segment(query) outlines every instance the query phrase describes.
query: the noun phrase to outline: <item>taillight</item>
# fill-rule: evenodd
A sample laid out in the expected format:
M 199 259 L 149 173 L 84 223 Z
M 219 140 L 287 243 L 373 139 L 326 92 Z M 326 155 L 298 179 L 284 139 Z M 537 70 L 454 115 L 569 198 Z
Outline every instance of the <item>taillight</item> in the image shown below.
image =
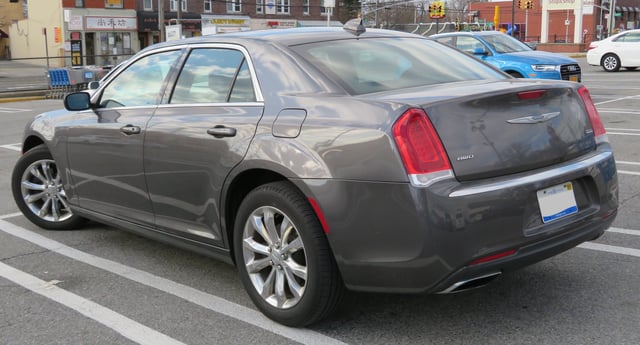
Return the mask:
M 590 44 L 588 48 L 588 50 L 594 49 L 598 47 L 597 46 L 592 44 Z
M 583 86 L 577 91 L 581 97 L 584 104 L 589 117 L 594 134 L 596 143 L 608 142 L 608 138 L 606 134 L 606 131 L 600 117 L 598 112 L 588 90 L 585 86 Z
M 425 187 L 432 184 L 437 181 L 448 178 L 453 177 L 453 172 L 449 161 L 441 141 L 427 115 L 422 109 L 413 108 L 408 110 L 397 120 L 392 129 L 394 138 L 404 165 L 412 184 L 419 186 Z

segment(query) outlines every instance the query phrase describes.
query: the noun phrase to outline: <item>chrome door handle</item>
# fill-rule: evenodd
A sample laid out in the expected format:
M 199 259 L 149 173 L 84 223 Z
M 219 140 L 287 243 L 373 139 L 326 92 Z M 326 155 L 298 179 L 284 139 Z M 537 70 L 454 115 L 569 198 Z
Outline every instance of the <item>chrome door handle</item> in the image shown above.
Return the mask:
M 235 128 L 225 127 L 220 125 L 209 129 L 207 130 L 207 134 L 211 135 L 217 138 L 230 137 L 234 137 L 236 134 L 236 130 Z
M 121 131 L 122 132 L 127 135 L 137 134 L 141 133 L 141 128 L 137 126 L 130 125 L 126 125 L 128 126 L 125 126 L 120 129 Z

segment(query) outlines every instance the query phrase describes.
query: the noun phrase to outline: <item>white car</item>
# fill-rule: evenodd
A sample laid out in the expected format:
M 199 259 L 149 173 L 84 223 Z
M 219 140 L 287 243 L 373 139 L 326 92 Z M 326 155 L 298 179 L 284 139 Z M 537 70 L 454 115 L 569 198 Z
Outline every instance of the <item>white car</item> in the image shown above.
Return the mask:
M 591 65 L 602 66 L 605 71 L 612 72 L 619 71 L 622 66 L 628 70 L 634 70 L 640 66 L 640 29 L 621 32 L 601 41 L 595 41 L 590 44 L 587 56 L 587 62 Z

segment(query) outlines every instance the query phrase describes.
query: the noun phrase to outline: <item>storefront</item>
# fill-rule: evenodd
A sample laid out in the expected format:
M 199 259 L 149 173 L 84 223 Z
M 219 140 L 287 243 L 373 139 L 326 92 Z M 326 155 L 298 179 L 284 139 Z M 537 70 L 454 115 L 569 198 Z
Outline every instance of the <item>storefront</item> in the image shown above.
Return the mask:
M 119 10 L 74 8 L 64 10 L 65 55 L 72 55 L 72 65 L 114 65 L 136 53 L 140 48 L 136 32 L 138 31 L 136 14 L 135 10 Z
M 158 12 L 138 12 L 138 18 L 139 38 L 141 47 L 143 48 L 155 43 L 160 42 L 160 33 L 158 23 Z M 199 14 L 191 13 L 182 13 L 180 21 L 182 25 L 182 36 L 189 37 L 200 36 L 202 32 L 201 18 Z M 177 14 L 173 12 L 164 13 L 165 25 L 173 25 L 177 24 Z
M 202 34 L 205 35 L 244 31 L 251 30 L 251 18 L 247 16 L 219 15 L 202 15 Z
M 290 28 L 295 28 L 297 25 L 297 19 L 251 19 L 250 26 L 251 30 L 279 29 Z

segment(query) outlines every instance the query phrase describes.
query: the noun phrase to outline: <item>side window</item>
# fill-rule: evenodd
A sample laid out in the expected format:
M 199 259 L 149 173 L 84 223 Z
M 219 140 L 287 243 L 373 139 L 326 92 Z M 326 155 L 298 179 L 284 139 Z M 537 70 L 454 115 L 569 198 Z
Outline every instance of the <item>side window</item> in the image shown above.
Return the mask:
M 242 102 L 255 101 L 252 82 L 247 63 L 242 53 L 238 50 L 218 48 L 203 48 L 192 50 L 179 76 L 170 101 L 171 104 L 210 103 Z
M 457 40 L 457 48 L 468 53 L 473 54 L 475 49 L 486 50 L 484 46 L 480 41 L 473 37 L 461 36 L 459 36 Z
M 146 56 L 138 60 L 129 66 L 106 86 L 102 94 L 100 102 L 100 107 L 105 108 L 155 105 L 160 102 L 162 89 L 165 80 L 172 66 L 181 54 L 181 51 L 175 50 Z
M 455 47 L 455 37 L 451 36 L 447 37 L 445 37 L 437 38 L 436 40 L 441 43 L 449 45 Z

